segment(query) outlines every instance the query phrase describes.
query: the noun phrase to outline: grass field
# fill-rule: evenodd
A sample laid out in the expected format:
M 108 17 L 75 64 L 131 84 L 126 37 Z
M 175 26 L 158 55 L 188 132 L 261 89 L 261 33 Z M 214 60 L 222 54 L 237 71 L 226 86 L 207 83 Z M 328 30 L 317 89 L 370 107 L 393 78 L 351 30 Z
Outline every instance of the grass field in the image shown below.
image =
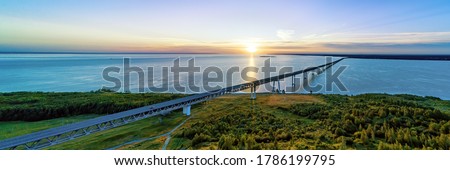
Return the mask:
M 45 149 L 56 149 L 58 150 L 63 149 L 90 150 L 107 149 L 115 147 L 130 141 L 157 136 L 168 132 L 188 117 L 179 112 L 176 112 L 162 117 L 161 122 L 159 116 L 149 118 L 132 123 L 112 129 L 92 134 L 88 136 L 81 137 L 71 141 L 50 147 Z M 158 147 L 146 148 L 144 149 L 160 149 Z M 127 147 L 131 149 L 133 147 Z M 152 146 L 157 146 L 155 145 L 149 145 Z
M 0 122 L 0 140 L 17 136 L 28 134 L 34 132 L 60 126 L 85 120 L 97 117 L 100 115 L 90 114 L 88 115 L 82 115 L 74 116 L 63 118 L 59 118 L 47 120 L 32 122 L 18 121 L 14 121 Z

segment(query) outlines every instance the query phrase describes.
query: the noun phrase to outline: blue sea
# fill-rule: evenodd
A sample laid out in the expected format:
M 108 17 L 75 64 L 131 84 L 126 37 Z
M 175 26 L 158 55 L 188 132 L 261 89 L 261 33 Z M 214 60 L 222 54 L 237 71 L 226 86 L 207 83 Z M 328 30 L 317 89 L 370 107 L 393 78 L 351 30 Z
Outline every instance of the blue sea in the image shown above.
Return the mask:
M 248 55 L 208 54 L 0 54 L 0 92 L 33 91 L 56 92 L 83 92 L 97 90 L 103 87 L 113 87 L 114 83 L 104 79 L 103 73 L 106 68 L 119 68 L 120 72 L 110 72 L 108 76 L 117 78 L 122 83 L 124 79 L 124 58 L 129 58 L 131 67 L 140 68 L 144 76 L 139 79 L 138 72 L 131 72 L 129 86 L 121 84 L 119 91 L 124 91 L 126 86 L 133 92 L 139 92 L 141 81 L 148 88 L 149 80 L 153 81 L 155 86 L 161 86 L 166 83 L 169 88 L 166 92 L 171 93 L 193 93 L 198 91 L 187 88 L 184 92 L 174 88 L 174 84 L 179 84 L 187 87 L 189 80 L 203 91 L 208 90 L 203 87 L 204 70 L 221 70 L 224 80 L 210 83 L 209 85 L 224 87 L 228 84 L 239 84 L 250 80 L 243 79 L 241 73 L 245 68 L 254 67 L 258 69 L 258 73 L 250 72 L 246 76 L 259 79 L 265 77 L 261 70 L 265 61 L 270 59 L 271 65 L 278 71 L 285 67 L 290 67 L 294 71 L 327 63 L 326 57 L 320 56 L 277 55 L 272 57 L 264 57 Z M 338 80 L 344 85 L 346 89 L 340 89 L 334 84 L 331 89 L 321 88 L 317 93 L 331 93 L 352 95 L 366 93 L 413 94 L 423 96 L 435 96 L 443 99 L 450 100 L 450 61 L 389 60 L 375 59 L 352 59 L 348 58 L 333 66 L 331 72 L 342 69 L 342 73 L 337 76 Z M 182 67 L 187 66 L 189 60 L 194 59 L 194 65 L 201 70 L 193 75 L 185 73 L 180 74 L 180 80 L 176 80 L 170 71 L 178 58 Z M 323 73 L 310 80 L 311 86 L 320 85 L 326 86 L 327 74 Z M 284 89 L 292 84 L 291 79 L 288 78 L 280 83 L 280 87 Z M 166 82 L 162 77 L 162 67 L 167 67 L 169 76 Z M 238 68 L 239 72 L 233 73 L 226 83 L 227 73 L 231 68 Z M 207 75 L 211 77 L 222 77 L 216 71 Z M 149 68 L 153 68 L 154 77 L 149 78 Z M 305 89 L 300 88 L 294 93 L 307 93 Z M 258 92 L 271 91 L 259 87 Z M 271 76 L 279 75 L 279 72 L 273 72 Z M 341 57 L 333 57 L 333 61 Z M 143 91 L 150 91 L 144 87 Z

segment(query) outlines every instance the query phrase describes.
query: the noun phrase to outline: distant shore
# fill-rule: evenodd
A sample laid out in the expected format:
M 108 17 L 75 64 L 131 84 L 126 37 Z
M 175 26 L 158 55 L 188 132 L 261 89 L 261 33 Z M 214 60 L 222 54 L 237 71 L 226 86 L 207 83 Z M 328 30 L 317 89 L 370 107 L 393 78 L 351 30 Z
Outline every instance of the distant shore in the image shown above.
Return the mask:
M 287 55 L 294 55 L 323 56 L 345 57 L 348 58 L 369 59 L 386 59 L 405 60 L 450 60 L 450 55 L 416 55 L 410 54 L 412 55 L 402 54 L 299 54 L 293 53 L 295 54 L 284 54 Z
M 217 53 L 211 53 L 193 52 L 0 52 L 0 54 L 219 54 Z

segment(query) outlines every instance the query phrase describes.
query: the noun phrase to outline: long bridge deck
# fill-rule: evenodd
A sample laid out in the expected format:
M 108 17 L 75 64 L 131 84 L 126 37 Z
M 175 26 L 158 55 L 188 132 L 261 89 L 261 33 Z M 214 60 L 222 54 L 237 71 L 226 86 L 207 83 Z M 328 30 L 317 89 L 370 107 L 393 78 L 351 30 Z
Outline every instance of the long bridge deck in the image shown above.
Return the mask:
M 189 114 L 191 105 L 206 101 L 225 94 L 244 90 L 252 87 L 252 95 L 256 95 L 255 87 L 264 84 L 281 80 L 285 78 L 305 73 L 319 69 L 324 70 L 339 62 L 345 58 L 341 58 L 341 59 L 328 63 L 322 65 L 301 70 L 290 73 L 280 75 L 258 80 L 251 82 L 236 85 L 216 90 L 189 96 L 159 103 L 134 109 L 113 114 L 103 116 L 79 122 L 36 132 L 0 141 L 0 149 L 38 149 L 58 144 L 83 136 L 88 135 L 92 133 L 109 129 L 139 120 L 154 116 L 168 113 L 174 110 L 183 108 L 183 112 Z

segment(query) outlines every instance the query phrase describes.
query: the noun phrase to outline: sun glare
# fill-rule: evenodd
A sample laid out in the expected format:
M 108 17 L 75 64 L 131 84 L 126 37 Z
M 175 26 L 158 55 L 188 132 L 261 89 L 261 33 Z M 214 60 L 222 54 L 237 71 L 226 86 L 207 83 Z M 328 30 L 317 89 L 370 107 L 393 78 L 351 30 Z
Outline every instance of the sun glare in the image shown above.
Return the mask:
M 247 45 L 247 46 L 246 50 L 251 53 L 255 53 L 257 50 L 257 46 L 254 44 L 251 44 Z

